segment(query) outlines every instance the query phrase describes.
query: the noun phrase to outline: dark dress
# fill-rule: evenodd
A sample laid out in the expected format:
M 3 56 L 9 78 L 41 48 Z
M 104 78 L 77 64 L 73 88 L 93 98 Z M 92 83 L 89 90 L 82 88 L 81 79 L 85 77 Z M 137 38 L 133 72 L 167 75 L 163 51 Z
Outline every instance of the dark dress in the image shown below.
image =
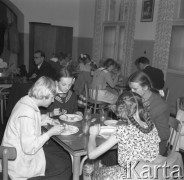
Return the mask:
M 143 68 L 143 72 L 147 74 L 150 78 L 152 82 L 153 88 L 157 90 L 160 90 L 164 88 L 165 81 L 164 80 L 164 75 L 162 71 L 162 70 L 159 69 L 151 66 L 146 66 L 144 70 Z

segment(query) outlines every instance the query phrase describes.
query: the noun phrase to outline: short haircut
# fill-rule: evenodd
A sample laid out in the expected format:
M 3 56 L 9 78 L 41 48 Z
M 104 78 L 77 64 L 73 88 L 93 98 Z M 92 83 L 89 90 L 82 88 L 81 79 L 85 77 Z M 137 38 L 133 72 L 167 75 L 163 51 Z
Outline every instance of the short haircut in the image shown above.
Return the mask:
M 103 67 L 107 69 L 111 66 L 115 66 L 116 62 L 114 59 L 110 58 L 109 58 L 105 60 L 103 64 Z
M 55 95 L 56 93 L 56 87 L 55 83 L 51 78 L 44 76 L 43 76 L 39 78 L 33 85 L 28 92 L 28 96 L 31 97 L 33 97 L 40 100 L 45 99 L 43 98 L 47 99 L 51 96 L 49 95 Z
M 150 64 L 150 62 L 148 58 L 144 57 L 141 57 L 135 60 L 135 65 L 138 66 L 139 66 L 140 63 L 148 65 L 146 64 Z
M 128 84 L 132 83 L 130 82 L 135 82 L 139 84 L 140 86 L 145 87 L 143 86 L 148 86 L 149 89 L 153 88 L 152 87 L 152 83 L 148 75 L 146 74 L 142 71 L 137 71 L 131 75 L 130 76 L 128 79 Z
M 34 53 L 34 54 L 39 53 L 41 57 L 44 57 L 45 59 L 45 53 L 41 50 L 36 50 Z

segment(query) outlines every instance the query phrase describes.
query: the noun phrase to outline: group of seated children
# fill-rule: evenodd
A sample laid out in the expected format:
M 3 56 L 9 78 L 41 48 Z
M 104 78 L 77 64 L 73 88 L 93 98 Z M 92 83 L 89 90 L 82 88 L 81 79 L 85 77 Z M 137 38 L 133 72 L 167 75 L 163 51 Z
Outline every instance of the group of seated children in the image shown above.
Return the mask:
M 119 95 L 119 93 L 114 87 L 117 85 L 120 73 L 121 73 L 120 66 L 115 60 L 111 59 L 110 58 L 104 61 L 102 67 L 97 68 L 97 67 L 91 60 L 89 55 L 85 54 L 80 54 L 79 59 L 79 74 L 74 85 L 74 90 L 77 95 L 78 95 L 79 99 L 78 104 L 85 104 L 85 85 L 87 85 L 87 88 L 91 88 L 96 89 L 97 86 L 98 91 L 99 89 L 97 100 L 100 101 L 106 102 L 111 104 L 115 103 Z M 95 93 L 93 98 L 92 96 L 91 98 L 95 99 Z
M 106 166 L 102 165 L 98 170 L 93 172 L 93 180 L 114 179 L 121 179 L 126 177 L 128 168 L 133 165 L 138 161 L 157 161 L 159 156 L 166 156 L 166 143 L 169 137 L 170 133 L 168 122 L 169 118 L 169 111 L 166 102 L 157 94 L 151 91 L 151 83 L 150 79 L 144 72 L 140 71 L 133 73 L 128 80 L 128 84 L 131 90 L 124 92 L 120 95 L 113 89 L 117 83 L 120 72 L 120 66 L 112 59 L 107 59 L 102 67 L 95 69 L 91 82 L 91 86 L 99 86 L 99 93 L 98 100 L 112 104 L 114 113 L 121 119 L 127 119 L 127 125 L 121 124 L 117 126 L 113 134 L 103 143 L 97 147 L 96 144 L 96 138 L 100 131 L 100 125 L 90 126 L 88 149 L 88 155 L 89 159 L 95 159 L 109 150 L 116 144 L 118 144 L 118 164 L 113 166 Z M 46 133 L 41 134 L 41 126 L 45 117 L 63 114 L 72 114 L 76 113 L 82 116 L 82 112 L 78 112 L 77 95 L 71 89 L 75 82 L 74 70 L 70 63 L 61 68 L 57 73 L 55 82 L 50 78 L 42 76 L 35 82 L 29 91 L 27 96 L 23 97 L 15 106 L 8 121 L 2 143 L 3 146 L 16 147 L 18 153 L 15 161 L 9 162 L 9 174 L 12 179 L 28 179 L 32 180 L 41 178 L 54 179 L 70 179 L 72 174 L 72 166 L 70 156 L 63 148 L 51 142 L 49 138 L 54 135 L 59 135 L 65 128 L 61 125 L 57 125 L 53 127 Z M 92 69 L 90 65 L 90 59 L 79 65 L 81 71 L 90 73 Z M 44 107 L 48 109 L 40 111 L 39 107 Z M 90 58 L 81 54 L 81 58 Z

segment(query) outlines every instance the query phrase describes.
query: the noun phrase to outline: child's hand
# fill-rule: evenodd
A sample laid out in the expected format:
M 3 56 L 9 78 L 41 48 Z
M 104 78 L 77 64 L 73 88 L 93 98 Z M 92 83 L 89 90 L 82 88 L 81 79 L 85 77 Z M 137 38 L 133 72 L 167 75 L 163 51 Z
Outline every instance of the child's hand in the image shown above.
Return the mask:
M 83 117 L 83 113 L 79 111 L 78 111 L 74 113 L 78 115 L 82 117 Z
M 54 126 L 50 129 L 49 130 L 47 133 L 49 136 L 50 137 L 54 135 L 60 135 L 63 131 L 65 129 L 63 125 L 58 125 Z
M 41 124 L 42 126 L 46 126 L 48 124 L 52 124 L 52 119 L 47 115 L 49 114 L 42 114 L 41 117 Z
M 114 113 L 116 110 L 116 105 L 109 105 L 109 107 L 108 105 L 109 109 L 113 111 Z
M 54 126 L 56 125 L 60 125 L 61 124 L 59 120 L 57 119 L 53 119 L 51 125 L 55 125 Z
M 95 138 L 98 134 L 99 136 L 100 130 L 100 124 L 96 124 L 96 125 L 90 127 L 90 131 L 89 131 L 91 136 L 95 136 Z
M 53 116 L 57 116 L 61 115 L 61 113 L 60 108 L 55 108 L 53 111 Z

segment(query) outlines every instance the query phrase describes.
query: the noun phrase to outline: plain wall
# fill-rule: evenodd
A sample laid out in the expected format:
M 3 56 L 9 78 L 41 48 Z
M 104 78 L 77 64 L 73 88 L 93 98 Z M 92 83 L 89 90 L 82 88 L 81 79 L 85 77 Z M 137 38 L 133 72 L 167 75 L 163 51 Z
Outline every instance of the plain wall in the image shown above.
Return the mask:
M 158 13 L 158 10 L 159 0 L 155 0 L 154 8 L 153 21 L 151 22 L 141 22 L 141 18 L 142 4 L 142 0 L 137 0 L 136 15 L 135 32 L 134 39 L 137 40 L 155 40 L 156 25 Z
M 86 41 L 85 42 L 85 47 L 84 51 L 87 51 L 90 55 L 92 51 L 92 41 L 94 29 L 95 0 L 28 0 L 9 0 L 24 14 L 23 28 L 19 28 L 19 32 L 24 35 L 23 41 L 24 45 L 24 62 L 28 68 L 29 56 L 29 22 L 36 22 L 49 23 L 53 25 L 73 27 L 73 49 L 72 56 L 73 54 L 73 59 L 77 59 L 79 53 L 78 50 L 82 51 L 83 45 L 80 44 L 81 40 L 79 39 L 82 38 L 82 42 Z M 19 23 L 19 27 L 23 25 Z

